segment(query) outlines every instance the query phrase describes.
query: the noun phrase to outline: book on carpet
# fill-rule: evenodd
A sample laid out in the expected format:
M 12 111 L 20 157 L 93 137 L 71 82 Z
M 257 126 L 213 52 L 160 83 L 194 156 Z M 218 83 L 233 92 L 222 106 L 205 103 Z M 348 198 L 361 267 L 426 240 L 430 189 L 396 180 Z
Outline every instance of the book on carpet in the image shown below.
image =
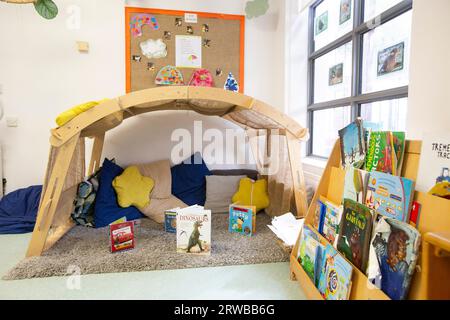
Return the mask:
M 344 128 L 339 131 L 341 153 L 342 165 L 345 168 L 349 167 L 362 168 L 364 165 L 365 156 L 366 156 L 364 140 L 364 131 L 362 125 L 362 120 L 358 118 L 358 119 Z
M 380 216 L 378 220 L 375 224 L 373 238 L 370 248 L 370 255 L 368 273 L 369 280 L 389 296 L 392 300 L 402 300 L 406 298 L 408 293 L 411 281 L 416 265 L 419 253 L 419 248 L 421 236 L 418 230 L 407 223 L 386 217 Z
M 128 222 L 122 222 L 109 225 L 110 231 L 110 251 L 113 253 L 121 251 L 133 249 L 135 246 L 134 228 L 134 224 L 133 220 Z
M 165 211 L 164 214 L 165 219 L 164 222 L 165 231 L 169 233 L 176 233 L 176 218 L 177 212 L 180 208 L 178 207 L 176 208 L 170 209 Z
M 379 172 L 370 172 L 365 199 L 365 205 L 372 209 L 374 209 L 376 213 L 384 215 L 390 218 L 394 218 L 404 222 L 409 222 L 409 215 L 411 206 L 413 199 L 415 182 L 409 179 Z
M 446 132 L 428 132 L 423 134 L 422 148 L 419 165 L 416 187 L 418 191 L 424 192 L 428 193 L 437 183 L 450 183 L 450 131 Z
M 348 300 L 349 298 L 351 287 L 351 282 L 353 271 L 351 264 L 346 261 L 330 244 L 327 244 L 323 251 L 320 264 L 318 268 L 320 275 L 317 288 L 324 299 L 329 300 Z
M 237 233 L 248 236 L 252 236 L 256 231 L 256 206 L 246 206 L 240 205 L 237 203 L 229 206 L 229 232 L 233 233 Z
M 322 201 L 318 200 L 317 199 L 316 207 L 314 213 L 314 217 L 312 225 L 318 232 L 322 234 L 323 229 L 323 225 L 325 216 L 326 208 L 325 204 Z
M 397 166 L 397 161 L 393 145 L 393 137 L 392 132 L 388 131 L 374 131 L 370 133 L 368 149 L 365 161 L 365 168 L 367 172 L 376 171 L 388 173 L 396 176 Z
M 364 198 L 366 191 L 368 176 L 368 171 L 363 170 L 350 167 L 345 170 L 344 188 L 343 195 L 343 199 L 347 198 L 363 204 L 365 199 Z
M 340 223 L 342 215 L 342 206 L 339 206 L 329 201 L 322 197 L 321 198 L 325 206 L 325 211 L 322 229 L 322 234 L 334 247 L 336 244 L 337 238 L 338 232 L 339 234 Z
M 350 199 L 344 199 L 344 209 L 337 244 L 337 249 L 362 272 L 366 272 L 366 268 L 369 254 L 369 247 L 374 217 L 371 209 Z
M 203 255 L 209 255 L 211 252 L 211 210 L 206 210 L 201 206 L 196 205 L 177 210 L 176 221 L 177 249 L 177 253 L 183 253 Z

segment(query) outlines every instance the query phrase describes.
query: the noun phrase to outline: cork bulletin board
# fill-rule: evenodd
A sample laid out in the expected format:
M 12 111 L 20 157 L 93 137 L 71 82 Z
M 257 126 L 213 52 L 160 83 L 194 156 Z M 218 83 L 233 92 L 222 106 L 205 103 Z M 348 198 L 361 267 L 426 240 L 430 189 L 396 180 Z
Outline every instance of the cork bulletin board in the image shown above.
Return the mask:
M 153 9 L 129 7 L 125 9 L 126 40 L 126 93 L 156 87 L 155 80 L 159 70 L 167 65 L 176 66 L 176 35 L 190 36 L 189 35 L 202 37 L 201 56 L 201 68 L 208 69 L 213 77 L 215 87 L 223 88 L 230 71 L 239 83 L 239 90 L 242 94 L 244 87 L 244 51 L 245 17 L 240 15 L 233 15 Z M 166 45 L 168 54 L 164 57 L 148 59 L 141 51 L 140 43 L 149 39 L 157 40 L 161 39 Z M 144 25 L 141 29 L 142 35 L 135 36 L 130 25 L 132 18 L 144 13 L 153 16 L 158 27 L 154 28 L 150 25 Z M 182 73 L 185 85 L 189 84 L 193 72 L 198 69 L 190 68 L 177 68 Z M 185 20 L 185 13 L 194 15 L 197 21 L 196 23 Z

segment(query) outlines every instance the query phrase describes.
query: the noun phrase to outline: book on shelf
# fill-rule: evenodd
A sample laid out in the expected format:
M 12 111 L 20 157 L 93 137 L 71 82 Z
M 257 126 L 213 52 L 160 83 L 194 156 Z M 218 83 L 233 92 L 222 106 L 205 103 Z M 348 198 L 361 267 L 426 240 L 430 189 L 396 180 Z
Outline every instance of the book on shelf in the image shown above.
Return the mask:
M 371 241 L 368 274 L 368 279 L 393 300 L 402 300 L 407 297 L 413 273 L 414 273 L 419 253 L 419 248 L 421 236 L 418 230 L 407 223 L 382 216 L 378 216 L 378 220 L 374 225 L 373 240 Z
M 363 204 L 365 199 L 364 199 L 366 191 L 368 176 L 368 171 L 363 170 L 350 167 L 345 169 L 344 189 L 343 194 L 343 199 L 347 198 Z
M 339 232 L 340 224 L 342 214 L 342 206 L 333 203 L 324 199 L 326 198 L 321 197 L 321 199 L 325 205 L 325 210 L 322 229 L 322 234 L 332 245 L 336 246 L 337 236 Z
M 323 225 L 326 211 L 326 207 L 324 203 L 320 200 L 317 200 L 315 209 L 314 214 L 312 226 L 320 233 L 322 234 L 323 229 Z
M 409 222 L 409 215 L 411 206 L 413 199 L 415 182 L 409 179 L 379 172 L 370 172 L 365 199 L 365 203 L 369 208 L 374 209 L 376 213 L 405 222 Z
M 297 255 L 297 259 L 305 272 L 315 285 L 316 284 L 317 270 L 317 265 L 318 261 L 317 259 L 320 255 L 319 249 L 321 246 L 319 237 L 315 233 L 308 225 L 304 225 L 301 232 L 300 237 L 298 250 Z
M 428 193 L 437 183 L 450 183 L 450 131 L 446 132 L 427 132 L 423 134 L 422 149 L 419 164 L 418 174 L 416 184 L 417 191 Z
M 229 206 L 229 232 L 234 233 L 238 233 L 244 235 L 249 236 L 253 235 L 256 231 L 256 206 L 246 206 L 240 205 L 237 203 Z
M 344 209 L 337 244 L 337 249 L 344 254 L 347 259 L 353 263 L 353 265 L 365 273 L 369 254 L 369 247 L 374 217 L 372 211 L 367 207 L 350 199 L 344 199 Z
M 403 165 L 404 156 L 406 145 L 406 136 L 405 132 L 392 132 L 392 139 L 393 143 L 394 153 L 396 157 L 397 168 L 396 169 L 396 175 L 401 175 L 401 173 Z
M 189 207 L 177 210 L 176 221 L 177 249 L 177 253 L 182 253 L 204 255 L 209 255 L 211 252 L 211 210 L 206 210 L 201 206 L 195 205 Z
M 344 128 L 339 131 L 341 153 L 342 165 L 345 168 L 350 167 L 361 168 L 364 166 L 364 162 L 366 154 L 366 151 L 364 139 L 364 132 L 362 124 L 362 120 L 358 118 L 358 119 Z
M 318 285 L 318 289 L 323 298 L 327 300 L 348 300 L 350 295 L 352 274 L 353 274 L 353 268 L 350 263 L 349 263 L 329 244 L 327 244 L 322 254 L 321 263 L 318 269 L 320 274 Z
M 365 169 L 370 172 L 372 171 L 376 171 L 388 173 L 393 175 L 397 175 L 397 159 L 394 148 L 393 140 L 393 136 L 392 132 L 388 131 L 372 131 L 370 134 L 367 154 L 365 160 Z

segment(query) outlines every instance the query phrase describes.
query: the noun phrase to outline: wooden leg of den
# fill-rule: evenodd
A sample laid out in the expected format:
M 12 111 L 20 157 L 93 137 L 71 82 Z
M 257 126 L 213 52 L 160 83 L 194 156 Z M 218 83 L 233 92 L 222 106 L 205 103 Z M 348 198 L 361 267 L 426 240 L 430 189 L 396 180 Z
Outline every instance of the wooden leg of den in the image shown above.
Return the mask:
M 286 137 L 289 159 L 293 182 L 295 202 L 297 210 L 297 217 L 305 217 L 307 213 L 308 206 L 307 204 L 305 183 L 301 160 L 301 150 L 300 141 L 294 136 L 287 131 Z
M 100 166 L 101 158 L 104 142 L 105 137 L 105 133 L 103 133 L 99 135 L 94 137 L 94 142 L 92 150 L 91 158 L 89 168 L 89 172 L 88 170 L 87 176 L 89 176 L 96 172 L 98 170 Z
M 53 220 L 63 188 L 69 167 L 79 138 L 79 134 L 77 134 L 68 141 L 65 144 L 58 148 L 55 161 L 55 164 L 53 168 L 43 196 L 41 199 L 36 222 L 30 243 L 26 255 L 27 257 L 34 256 L 39 256 L 43 252 L 48 233 L 52 224 Z
M 255 129 L 246 129 L 246 134 L 248 138 L 248 142 L 255 160 L 258 172 L 262 173 L 264 168 L 264 164 L 260 161 L 260 139 L 259 141 L 260 134 L 259 130 Z

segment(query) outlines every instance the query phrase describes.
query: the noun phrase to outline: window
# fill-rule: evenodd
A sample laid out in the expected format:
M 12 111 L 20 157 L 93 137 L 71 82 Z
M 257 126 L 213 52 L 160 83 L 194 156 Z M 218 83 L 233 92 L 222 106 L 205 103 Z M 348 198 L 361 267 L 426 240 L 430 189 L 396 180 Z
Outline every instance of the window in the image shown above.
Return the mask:
M 308 124 L 311 134 L 307 155 L 327 158 L 338 136 L 338 131 L 359 117 L 369 121 L 381 123 L 384 130 L 394 130 L 405 131 L 407 107 L 410 42 L 412 11 L 412 0 L 318 0 L 310 7 L 309 18 L 308 98 Z

